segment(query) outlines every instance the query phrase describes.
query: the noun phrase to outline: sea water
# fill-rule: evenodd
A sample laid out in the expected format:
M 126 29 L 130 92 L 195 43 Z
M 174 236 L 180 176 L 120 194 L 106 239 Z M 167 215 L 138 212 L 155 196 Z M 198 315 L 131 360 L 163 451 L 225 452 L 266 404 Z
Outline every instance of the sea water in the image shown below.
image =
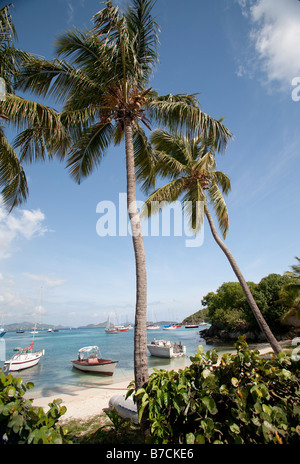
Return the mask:
M 134 377 L 134 329 L 114 334 L 107 334 L 103 328 L 93 328 L 91 329 L 63 329 L 56 332 L 40 331 L 34 337 L 34 351 L 40 351 L 44 349 L 45 353 L 36 366 L 16 372 L 11 372 L 14 376 L 21 377 L 24 382 L 32 381 L 34 385 L 33 396 L 51 396 L 77 389 L 108 385 L 112 385 L 123 380 L 128 380 L 128 384 Z M 148 353 L 148 366 L 150 374 L 154 368 L 173 369 L 190 364 L 190 357 L 196 353 L 199 345 L 203 346 L 204 351 L 212 350 L 213 346 L 207 346 L 199 334 L 199 328 L 187 329 L 183 326 L 173 330 L 163 330 L 162 326 L 159 330 L 147 331 L 147 339 L 150 343 L 154 338 L 169 340 L 173 342 L 181 343 L 186 346 L 186 357 L 182 358 L 168 359 L 153 357 Z M 71 360 L 77 359 L 78 350 L 85 346 L 99 346 L 103 358 L 119 361 L 112 377 L 82 372 L 73 367 Z M 17 347 L 25 348 L 30 345 L 33 335 L 28 332 L 20 333 L 8 332 L 4 335 L 6 360 L 11 358 L 17 352 L 13 349 Z M 0 360 L 0 366 L 2 369 L 4 360 Z

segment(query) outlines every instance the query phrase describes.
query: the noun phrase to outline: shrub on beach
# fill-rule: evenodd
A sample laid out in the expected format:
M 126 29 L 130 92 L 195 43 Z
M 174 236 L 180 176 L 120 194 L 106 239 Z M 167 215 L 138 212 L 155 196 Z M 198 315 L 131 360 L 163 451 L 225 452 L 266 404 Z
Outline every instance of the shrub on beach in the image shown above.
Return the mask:
M 137 391 L 135 397 L 140 402 L 139 415 L 145 414 L 148 421 L 151 433 L 151 443 L 162 444 L 172 443 L 183 444 L 197 444 L 216 443 L 231 444 L 300 443 L 300 401 L 299 362 L 295 362 L 283 352 L 277 357 L 272 355 L 271 359 L 261 358 L 258 351 L 250 351 L 242 336 L 236 344 L 237 354 L 224 354 L 219 362 L 216 350 L 204 354 L 201 346 L 195 356 L 191 358 L 192 364 L 188 367 L 177 372 L 173 371 L 155 370 L 144 387 Z
M 66 432 L 58 423 L 58 419 L 66 412 L 66 406 L 60 406 L 61 400 L 55 400 L 49 404 L 49 410 L 45 413 L 43 408 L 32 406 L 32 399 L 25 399 L 23 395 L 35 385 L 31 382 L 24 384 L 21 378 L 15 378 L 11 374 L 5 375 L 0 368 L 0 444 L 56 444 L 67 443 Z

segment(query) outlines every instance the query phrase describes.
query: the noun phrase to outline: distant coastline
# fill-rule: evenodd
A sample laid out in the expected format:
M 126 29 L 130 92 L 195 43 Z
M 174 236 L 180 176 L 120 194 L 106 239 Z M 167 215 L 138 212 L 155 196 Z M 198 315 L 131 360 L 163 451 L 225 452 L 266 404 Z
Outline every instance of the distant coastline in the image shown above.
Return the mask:
M 108 322 L 109 321 L 105 321 L 100 323 L 94 324 L 89 324 L 76 327 L 72 326 L 62 325 L 58 325 L 41 323 L 37 323 L 37 330 L 41 330 L 56 329 L 60 330 L 77 329 L 88 329 L 103 328 L 107 326 Z M 25 322 L 16 323 L 10 324 L 5 325 L 5 329 L 7 332 L 11 332 L 22 329 L 26 332 L 32 330 L 34 326 L 34 322 L 25 321 Z M 155 323 L 160 326 L 177 323 L 179 322 L 174 321 L 160 321 Z M 127 322 L 123 324 L 126 325 L 130 324 L 130 325 L 134 326 L 134 322 Z M 152 323 L 152 320 L 147 322 Z

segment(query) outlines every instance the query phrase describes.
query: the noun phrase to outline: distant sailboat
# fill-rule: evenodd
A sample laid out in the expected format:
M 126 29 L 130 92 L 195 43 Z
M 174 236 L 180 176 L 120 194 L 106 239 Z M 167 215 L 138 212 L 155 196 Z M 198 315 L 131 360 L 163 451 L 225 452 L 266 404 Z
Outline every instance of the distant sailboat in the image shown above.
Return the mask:
M 159 330 L 160 328 L 160 326 L 159 325 L 154 323 L 153 321 L 152 323 L 147 325 L 147 330 Z M 153 309 L 152 312 L 152 320 L 154 321 Z
M 105 331 L 108 334 L 114 334 L 119 333 L 119 331 L 117 327 L 115 326 L 115 322 L 113 325 L 110 321 L 110 317 L 109 315 L 107 325 Z

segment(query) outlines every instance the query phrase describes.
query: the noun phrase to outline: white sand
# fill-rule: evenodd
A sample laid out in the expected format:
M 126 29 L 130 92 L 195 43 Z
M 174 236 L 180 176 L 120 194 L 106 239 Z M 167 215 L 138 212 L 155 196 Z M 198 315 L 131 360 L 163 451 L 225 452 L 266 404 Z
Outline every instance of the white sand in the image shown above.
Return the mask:
M 48 404 L 53 402 L 54 399 L 61 399 L 62 401 L 61 405 L 65 405 L 67 409 L 66 413 L 61 417 L 63 421 L 70 419 L 87 419 L 92 416 L 103 414 L 103 409 L 108 408 L 110 398 L 115 395 L 126 395 L 128 385 L 132 379 L 118 379 L 110 385 L 97 386 L 88 388 L 76 389 L 70 388 L 69 391 L 54 393 L 50 396 L 45 397 L 41 396 L 34 397 L 33 406 L 43 407 L 46 412 L 49 408 Z M 31 398 L 35 396 L 29 392 L 25 395 Z

